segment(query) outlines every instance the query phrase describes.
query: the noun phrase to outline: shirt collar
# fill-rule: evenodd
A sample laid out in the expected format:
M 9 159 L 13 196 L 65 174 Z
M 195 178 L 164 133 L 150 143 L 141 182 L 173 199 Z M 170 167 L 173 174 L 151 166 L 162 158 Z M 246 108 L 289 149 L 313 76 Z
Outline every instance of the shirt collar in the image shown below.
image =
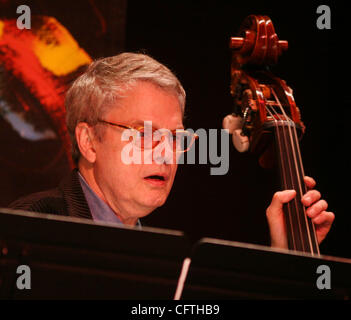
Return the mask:
M 81 185 L 85 196 L 94 221 L 99 221 L 110 222 L 114 223 L 123 224 L 121 220 L 117 216 L 108 204 L 107 204 L 93 191 L 79 171 L 78 170 L 78 174 L 79 180 Z M 139 218 L 136 225 L 141 229 L 141 224 Z

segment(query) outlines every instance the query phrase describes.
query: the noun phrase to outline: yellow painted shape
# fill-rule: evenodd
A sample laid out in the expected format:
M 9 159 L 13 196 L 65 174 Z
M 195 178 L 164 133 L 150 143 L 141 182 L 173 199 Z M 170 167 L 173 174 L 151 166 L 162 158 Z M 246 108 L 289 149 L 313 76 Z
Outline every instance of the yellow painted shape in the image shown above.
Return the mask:
M 3 33 L 4 25 L 5 25 L 3 21 L 1 19 L 0 21 L 0 39 L 2 37 Z
M 44 68 L 50 71 L 57 76 L 61 76 L 66 75 L 74 71 L 79 67 L 83 65 L 90 64 L 92 61 L 91 57 L 81 48 L 72 36 L 55 18 L 49 17 L 44 25 L 36 33 L 33 43 L 33 49 L 41 64 Z

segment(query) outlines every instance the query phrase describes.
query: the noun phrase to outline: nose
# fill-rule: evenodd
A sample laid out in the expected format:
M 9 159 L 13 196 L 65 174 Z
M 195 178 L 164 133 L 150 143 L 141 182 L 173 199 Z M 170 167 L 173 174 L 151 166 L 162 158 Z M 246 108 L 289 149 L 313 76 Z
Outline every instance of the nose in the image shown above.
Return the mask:
M 153 153 L 153 159 L 157 164 L 161 164 L 163 163 L 168 164 L 172 164 L 176 162 L 176 154 L 173 150 L 173 136 L 167 133 L 164 133 L 161 138 L 159 144 L 154 148 Z

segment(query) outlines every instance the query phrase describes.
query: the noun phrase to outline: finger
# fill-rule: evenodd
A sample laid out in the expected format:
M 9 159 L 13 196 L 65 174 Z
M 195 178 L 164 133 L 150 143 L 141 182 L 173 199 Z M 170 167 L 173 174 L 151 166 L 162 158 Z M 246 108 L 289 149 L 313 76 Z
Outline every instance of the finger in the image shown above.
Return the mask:
M 311 190 L 307 192 L 303 195 L 303 196 L 301 200 L 304 206 L 305 205 L 306 207 L 310 206 L 321 198 L 321 195 L 319 191 L 317 190 Z
M 316 182 L 312 177 L 306 176 L 304 177 L 304 181 L 305 183 L 307 188 L 310 189 L 314 188 L 316 186 Z
M 335 218 L 335 216 L 333 212 L 324 211 L 322 212 L 314 218 L 313 217 L 312 221 L 316 226 L 318 228 L 322 227 L 331 226 Z
M 274 216 L 279 215 L 283 207 L 283 204 L 288 202 L 292 200 L 296 195 L 296 191 L 294 190 L 283 190 L 285 191 L 280 191 L 275 193 L 273 197 L 272 201 L 270 205 L 267 209 L 267 215 Z
M 275 247 L 284 248 L 288 248 L 288 245 L 286 233 L 286 225 L 284 221 L 283 204 L 288 202 L 292 200 L 296 195 L 296 190 L 283 190 L 285 191 L 276 192 L 273 197 L 272 201 L 269 207 L 267 208 L 266 213 L 267 218 L 270 231 L 271 242 L 271 246 Z
M 319 244 L 323 241 L 330 230 L 332 224 L 335 218 L 335 217 L 334 213 L 325 211 L 324 211 L 315 218 L 311 220 L 314 224 L 318 241 Z
M 306 214 L 311 218 L 313 218 L 317 217 L 317 216 L 328 208 L 328 203 L 323 199 L 321 200 L 320 200 L 315 203 L 306 210 Z

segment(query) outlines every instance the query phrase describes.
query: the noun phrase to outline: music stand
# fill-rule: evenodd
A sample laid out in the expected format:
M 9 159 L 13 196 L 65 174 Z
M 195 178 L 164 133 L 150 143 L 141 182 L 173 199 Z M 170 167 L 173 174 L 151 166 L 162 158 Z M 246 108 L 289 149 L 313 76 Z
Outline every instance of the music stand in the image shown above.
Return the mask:
M 340 258 L 324 256 L 315 257 L 301 252 L 293 252 L 286 250 L 279 250 L 264 246 L 205 238 L 198 242 L 191 255 L 191 262 L 187 278 L 185 282 L 182 299 L 325 299 L 349 299 L 351 295 L 351 260 Z M 330 269 L 330 279 L 331 289 L 319 289 L 317 285 L 317 278 L 326 276 L 326 272 L 322 271 L 317 272 L 317 267 L 326 264 Z M 321 278 L 319 280 L 323 284 L 327 284 L 326 280 Z
M 0 266 L 2 270 L 0 274 L 0 297 L 7 299 L 164 299 L 172 299 L 176 289 L 178 278 L 184 257 L 189 254 L 190 246 L 182 232 L 169 230 L 143 227 L 142 231 L 136 228 L 104 223 L 96 223 L 90 220 L 6 209 L 0 209 Z M 31 272 L 31 289 L 18 290 L 16 286 L 16 281 L 20 275 L 15 272 L 19 265 L 29 265 Z

